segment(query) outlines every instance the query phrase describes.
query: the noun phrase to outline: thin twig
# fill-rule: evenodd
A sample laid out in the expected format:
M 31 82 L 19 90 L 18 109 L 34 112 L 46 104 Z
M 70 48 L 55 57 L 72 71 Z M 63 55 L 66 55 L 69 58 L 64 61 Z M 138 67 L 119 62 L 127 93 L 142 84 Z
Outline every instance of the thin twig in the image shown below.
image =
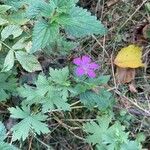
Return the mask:
M 148 113 L 146 114 L 150 115 L 150 111 L 147 110 L 143 108 L 136 103 L 135 102 L 124 95 L 120 94 L 122 93 L 116 89 L 115 92 L 121 97 L 122 97 L 130 102 L 139 109 L 145 113 Z
M 35 136 L 34 138 L 39 142 L 46 147 L 47 147 L 47 150 L 53 150 L 53 148 L 45 143 Z
M 147 1 L 148 0 L 144 0 L 141 4 L 142 5 L 138 5 L 140 6 L 135 10 L 133 14 L 131 15 L 130 16 L 122 25 L 119 29 L 118 33 L 124 26 L 125 26 L 127 22 L 131 20 L 132 18 L 139 10 Z
M 93 34 L 92 36 L 100 46 L 106 54 L 107 56 L 108 58 L 109 56 L 109 55 L 104 47 Z

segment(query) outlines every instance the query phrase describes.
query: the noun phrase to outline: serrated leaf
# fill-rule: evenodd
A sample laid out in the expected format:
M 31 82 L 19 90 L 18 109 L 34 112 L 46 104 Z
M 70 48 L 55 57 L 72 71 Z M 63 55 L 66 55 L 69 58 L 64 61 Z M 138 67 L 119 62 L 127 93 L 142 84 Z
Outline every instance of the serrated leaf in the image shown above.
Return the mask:
M 93 144 L 91 145 L 96 145 L 97 150 L 126 150 L 131 150 L 130 148 L 134 149 L 135 148 L 135 150 L 139 150 L 141 149 L 136 149 L 137 148 L 136 141 L 130 141 L 128 138 L 128 132 L 125 132 L 125 127 L 120 124 L 120 123 L 116 121 L 112 123 L 111 123 L 112 121 L 110 116 L 104 115 L 106 116 L 98 117 L 97 118 L 97 122 L 93 121 L 92 121 L 83 125 L 84 129 L 88 135 L 86 139 L 87 139 L 87 142 Z
M 18 11 L 18 9 L 27 4 L 30 4 L 28 3 L 32 0 L 5 0 L 5 4 L 12 6 L 12 8 L 13 10 Z
M 65 68 L 57 70 L 57 69 L 50 68 L 49 73 L 50 71 L 50 79 L 56 83 L 62 85 L 66 85 L 66 86 L 70 85 L 68 81 L 67 82 L 69 75 L 69 71 L 68 67 L 65 67 Z
M 41 66 L 37 59 L 34 55 L 26 53 L 27 52 L 20 51 L 16 51 L 18 52 L 15 52 L 16 59 L 18 60 L 21 65 L 26 71 L 31 72 L 42 70 Z
M 3 141 L 6 137 L 6 129 L 3 123 L 0 121 L 0 141 Z
M 13 50 L 9 50 L 9 51 L 5 59 L 3 67 L 2 72 L 6 72 L 12 69 L 14 65 L 14 51 Z
M 11 117 L 19 118 L 19 119 L 21 118 L 22 119 L 18 124 L 14 125 L 12 129 L 13 133 L 13 138 L 12 136 L 13 141 L 19 140 L 22 139 L 23 141 L 27 138 L 30 133 L 30 132 L 34 132 L 38 134 L 39 136 L 42 132 L 44 134 L 50 132 L 46 124 L 42 122 L 46 120 L 47 116 L 40 113 L 35 114 L 29 113 L 29 109 L 24 107 L 23 109 L 22 107 L 22 111 L 19 107 L 13 108 L 14 107 L 10 108 L 9 107 L 10 114 L 11 112 Z M 23 129 L 25 130 L 22 130 Z
M 3 14 L 4 13 L 12 7 L 8 5 L 0 5 L 0 14 Z
M 45 48 L 45 46 L 47 46 L 51 42 L 55 40 L 59 32 L 59 28 L 58 24 L 55 23 L 49 24 L 42 20 L 38 22 L 37 22 L 34 27 L 33 34 L 33 47 L 32 45 L 31 53 L 33 53 L 43 48 Z
M 9 25 L 7 26 L 3 29 L 1 33 L 2 41 L 3 41 L 9 37 L 11 35 L 13 35 L 13 38 L 15 38 L 21 35 L 23 30 L 18 26 L 16 25 Z
M 83 104 L 89 107 L 92 108 L 96 105 L 100 110 L 105 111 L 107 108 L 112 107 L 113 103 L 114 103 L 114 99 L 112 98 L 112 94 L 104 89 L 102 89 L 98 92 L 100 93 L 91 92 L 93 91 L 88 91 L 84 93 L 80 94 L 80 99 L 82 103 L 85 103 Z
M 16 108 L 12 107 L 13 108 L 8 108 L 8 109 L 11 113 L 11 117 L 14 118 L 23 119 L 29 116 L 30 114 L 30 110 L 28 108 L 24 107 L 22 107 L 22 109 L 17 106 Z
M 59 16 L 58 17 L 56 21 L 62 25 L 63 25 L 67 33 L 68 33 L 76 37 L 83 37 L 85 36 L 94 34 L 98 35 L 104 35 L 106 33 L 106 29 L 102 23 L 98 20 L 97 20 L 95 16 L 91 16 L 91 13 L 86 10 L 79 7 L 74 7 L 67 13 L 69 14 L 63 14 Z
M 43 17 L 49 17 L 47 18 L 51 17 L 55 10 L 55 6 L 56 7 L 54 3 L 53 2 L 52 0 L 50 3 L 44 2 L 46 1 L 36 0 L 32 0 L 30 4 L 26 14 L 28 18 L 34 18 L 42 16 Z
M 57 12 L 61 13 L 65 12 L 69 12 L 67 11 L 70 10 L 73 6 L 74 8 L 75 4 L 79 1 L 77 0 L 52 0 L 57 7 Z
M 32 87 L 27 85 L 25 85 L 22 87 L 18 88 L 18 91 L 21 97 L 25 98 L 24 103 L 31 105 L 36 103 L 37 104 L 41 104 L 42 106 L 42 111 L 45 112 L 50 111 L 55 109 L 64 110 L 62 111 L 70 110 L 70 106 L 68 102 L 69 93 L 68 92 L 70 84 L 70 83 L 68 80 L 68 68 L 63 68 L 65 69 L 55 70 L 50 70 L 52 74 L 50 74 L 51 76 L 47 78 L 43 75 L 41 73 L 38 77 L 37 81 L 35 81 L 35 83 L 36 87 Z

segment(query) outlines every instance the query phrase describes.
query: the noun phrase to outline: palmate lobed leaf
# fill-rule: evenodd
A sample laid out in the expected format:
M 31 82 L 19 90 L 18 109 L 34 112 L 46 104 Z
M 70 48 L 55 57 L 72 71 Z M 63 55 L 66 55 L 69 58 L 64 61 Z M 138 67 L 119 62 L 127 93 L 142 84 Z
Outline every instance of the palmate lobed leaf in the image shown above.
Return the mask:
M 69 71 L 68 67 L 65 67 L 65 68 L 57 70 L 57 69 L 50 68 L 49 73 L 50 71 L 49 75 L 50 73 L 50 78 L 48 78 L 57 84 L 64 85 L 68 86 L 67 85 L 69 86 L 70 84 L 68 80 L 69 76 Z
M 19 140 L 22 139 L 23 141 L 29 136 L 30 132 L 33 132 L 39 135 L 42 133 L 45 134 L 45 133 L 49 133 L 50 131 L 45 123 L 42 122 L 45 121 L 46 121 L 47 116 L 42 114 L 43 113 L 32 113 L 28 111 L 30 111 L 29 108 L 25 107 L 22 108 L 22 109 L 18 107 L 15 108 L 11 107 L 13 108 L 9 108 L 10 114 L 11 112 L 11 117 L 14 118 L 22 119 L 18 124 L 14 125 L 12 129 L 13 133 L 13 138 L 12 136 L 13 141 Z
M 140 142 L 139 144 L 136 140 L 134 141 L 130 141 L 128 138 L 128 133 L 125 132 L 125 127 L 123 126 L 118 122 L 117 121 L 112 124 L 114 125 L 110 125 L 112 119 L 110 116 L 104 115 L 106 116 L 98 117 L 97 118 L 97 122 L 94 121 L 84 124 L 84 129 L 88 134 L 87 138 L 87 142 L 93 144 L 91 145 L 96 145 L 96 149 L 99 150 L 126 150 L 131 150 L 132 148 L 136 150 L 140 150 L 141 149 Z
M 70 85 L 69 80 L 68 82 L 69 72 L 68 68 L 58 69 L 60 70 L 55 69 L 55 70 L 51 68 L 50 71 L 50 75 L 48 78 L 45 76 L 41 74 L 38 77 L 37 81 L 35 81 L 35 83 L 36 87 L 32 87 L 27 85 L 25 85 L 22 87 L 18 88 L 18 91 L 21 97 L 25 98 L 24 103 L 25 104 L 31 105 L 34 103 L 43 105 L 42 106 L 42 111 L 45 112 L 53 110 L 56 108 L 60 110 L 70 110 L 70 106 L 67 101 L 69 96 L 68 90 Z

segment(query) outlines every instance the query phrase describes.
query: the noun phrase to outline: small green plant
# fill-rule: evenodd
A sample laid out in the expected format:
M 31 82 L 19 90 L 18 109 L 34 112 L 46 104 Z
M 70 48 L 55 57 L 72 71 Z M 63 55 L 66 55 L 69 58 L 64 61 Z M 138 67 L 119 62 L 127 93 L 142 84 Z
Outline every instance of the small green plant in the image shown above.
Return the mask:
M 66 128 L 68 127 L 71 134 L 75 135 L 72 130 L 72 127 L 65 125 L 62 121 L 58 121 L 57 117 L 63 116 L 63 120 L 67 120 L 67 116 L 74 116 L 70 113 L 75 113 L 74 109 L 78 110 L 81 118 L 83 111 L 94 111 L 92 118 L 97 116 L 97 123 L 94 121 L 90 123 L 80 123 L 84 128 L 81 127 L 81 132 L 88 133 L 87 140 L 81 139 L 95 147 L 99 150 L 128 150 L 132 149 L 137 150 L 141 150 L 141 141 L 135 140 L 130 140 L 129 133 L 125 131 L 125 127 L 118 121 L 113 120 L 108 114 L 112 113 L 115 102 L 114 94 L 108 89 L 108 83 L 110 79 L 110 75 L 99 75 L 100 65 L 94 61 L 92 59 L 89 55 L 82 55 L 80 58 L 78 51 L 73 51 L 77 46 L 82 38 L 93 35 L 104 36 L 107 32 L 106 27 L 94 16 L 89 11 L 78 6 L 78 0 L 2 0 L 0 3 L 0 60 L 0 101 L 2 109 L 9 110 L 5 113 L 11 115 L 0 115 L 3 120 L 13 119 L 15 123 L 11 123 L 8 134 L 6 134 L 6 129 L 3 123 L 0 121 L 0 150 L 15 150 L 16 148 L 6 142 L 6 139 L 18 147 L 29 140 L 31 143 L 34 138 L 43 137 L 56 131 L 51 124 L 54 122 L 58 122 Z M 67 56 L 68 62 L 63 66 L 50 66 L 48 70 L 44 71 L 40 61 L 39 62 L 40 55 L 48 56 L 55 59 L 58 56 L 62 57 Z M 34 73 L 34 77 L 30 83 L 22 81 L 23 76 L 27 75 L 32 76 Z M 45 146 L 47 145 L 40 140 L 36 140 L 39 141 Z M 83 109 L 80 112 L 78 109 L 79 108 Z
M 137 150 L 141 149 L 141 146 L 137 140 L 132 141 L 128 139 L 129 133 L 127 132 L 125 132 L 125 127 L 123 126 L 117 121 L 111 125 L 112 119 L 111 117 L 106 115 L 107 116 L 97 117 L 97 123 L 93 121 L 93 122 L 86 123 L 84 126 L 85 131 L 88 133 L 87 140 L 87 142 L 91 143 L 92 145 L 96 145 L 96 149 L 99 150 L 133 150 L 131 149 Z

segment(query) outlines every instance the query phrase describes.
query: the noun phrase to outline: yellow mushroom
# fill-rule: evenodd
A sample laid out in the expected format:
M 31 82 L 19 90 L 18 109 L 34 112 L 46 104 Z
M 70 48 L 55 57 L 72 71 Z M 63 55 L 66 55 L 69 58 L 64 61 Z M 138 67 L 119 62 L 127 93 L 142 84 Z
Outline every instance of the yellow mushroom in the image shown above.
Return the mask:
M 132 44 L 133 45 L 130 45 L 127 47 L 121 49 L 118 54 L 116 58 L 115 59 L 114 63 L 119 67 L 124 68 L 133 68 L 144 67 L 144 64 L 142 62 L 142 48 L 136 45 Z

